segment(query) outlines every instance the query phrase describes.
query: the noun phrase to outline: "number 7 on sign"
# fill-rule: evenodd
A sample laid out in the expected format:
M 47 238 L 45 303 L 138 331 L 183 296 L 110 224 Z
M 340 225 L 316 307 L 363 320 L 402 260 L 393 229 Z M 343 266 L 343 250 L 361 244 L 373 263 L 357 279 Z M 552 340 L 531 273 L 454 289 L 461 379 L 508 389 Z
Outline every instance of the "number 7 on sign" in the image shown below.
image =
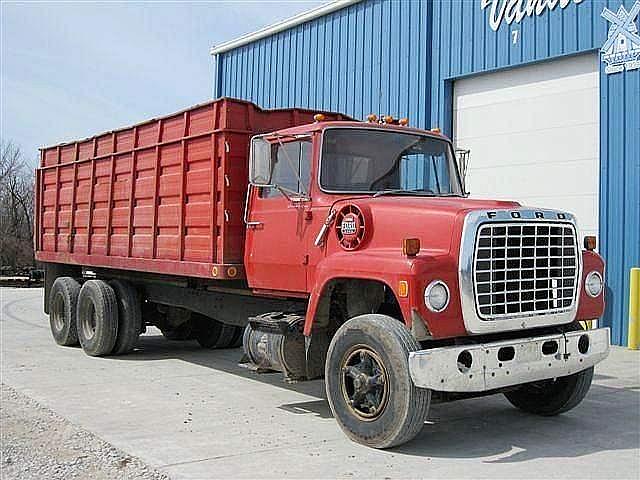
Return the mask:
M 513 29 L 511 33 L 512 37 L 512 44 L 516 45 L 515 44 L 517 43 L 519 34 L 519 30 L 515 29 L 514 31 Z

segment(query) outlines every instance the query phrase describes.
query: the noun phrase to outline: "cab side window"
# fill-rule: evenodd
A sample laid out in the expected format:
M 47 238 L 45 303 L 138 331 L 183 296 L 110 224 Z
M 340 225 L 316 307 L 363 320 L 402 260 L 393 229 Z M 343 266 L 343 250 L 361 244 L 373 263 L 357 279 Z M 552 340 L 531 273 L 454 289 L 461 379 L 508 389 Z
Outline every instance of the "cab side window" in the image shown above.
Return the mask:
M 310 140 L 288 142 L 276 145 L 272 151 L 273 159 L 273 168 L 271 178 L 271 183 L 280 187 L 293 194 L 305 195 L 309 193 L 311 162 L 312 144 Z M 271 198 L 283 195 L 276 188 L 268 187 L 262 187 L 260 196 L 263 198 Z

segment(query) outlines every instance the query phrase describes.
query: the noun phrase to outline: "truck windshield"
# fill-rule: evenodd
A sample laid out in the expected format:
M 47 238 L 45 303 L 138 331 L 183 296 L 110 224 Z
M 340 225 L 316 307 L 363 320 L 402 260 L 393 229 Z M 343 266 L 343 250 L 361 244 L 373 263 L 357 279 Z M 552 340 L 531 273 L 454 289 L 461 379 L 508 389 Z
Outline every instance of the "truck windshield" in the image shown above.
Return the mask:
M 442 196 L 462 194 L 454 159 L 449 143 L 430 136 L 372 129 L 344 128 L 326 129 L 323 136 L 320 184 L 325 191 L 336 192 L 365 192 L 381 194 L 408 194 Z

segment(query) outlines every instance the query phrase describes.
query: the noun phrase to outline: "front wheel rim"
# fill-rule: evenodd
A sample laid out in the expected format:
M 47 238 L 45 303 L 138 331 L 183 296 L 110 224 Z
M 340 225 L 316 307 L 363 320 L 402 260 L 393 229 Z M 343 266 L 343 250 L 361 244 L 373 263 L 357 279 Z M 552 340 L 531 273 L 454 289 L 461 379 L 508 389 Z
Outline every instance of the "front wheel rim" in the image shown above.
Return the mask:
M 341 389 L 346 405 L 353 414 L 362 420 L 370 421 L 380 416 L 385 410 L 389 395 L 389 385 L 388 376 L 384 365 L 379 355 L 368 346 L 356 345 L 350 349 L 343 357 L 340 367 L 340 375 Z

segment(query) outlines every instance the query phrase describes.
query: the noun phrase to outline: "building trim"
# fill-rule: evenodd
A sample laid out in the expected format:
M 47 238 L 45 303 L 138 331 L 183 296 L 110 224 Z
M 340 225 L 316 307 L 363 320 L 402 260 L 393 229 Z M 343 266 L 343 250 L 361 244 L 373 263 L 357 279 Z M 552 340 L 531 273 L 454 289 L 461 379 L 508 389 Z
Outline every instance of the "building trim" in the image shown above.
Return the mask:
M 235 39 L 223 43 L 210 49 L 210 55 L 216 55 L 229 51 L 239 47 L 274 34 L 291 28 L 319 17 L 321 17 L 359 2 L 362 0 L 335 0 L 331 2 L 292 17 L 254 32 L 247 34 Z

